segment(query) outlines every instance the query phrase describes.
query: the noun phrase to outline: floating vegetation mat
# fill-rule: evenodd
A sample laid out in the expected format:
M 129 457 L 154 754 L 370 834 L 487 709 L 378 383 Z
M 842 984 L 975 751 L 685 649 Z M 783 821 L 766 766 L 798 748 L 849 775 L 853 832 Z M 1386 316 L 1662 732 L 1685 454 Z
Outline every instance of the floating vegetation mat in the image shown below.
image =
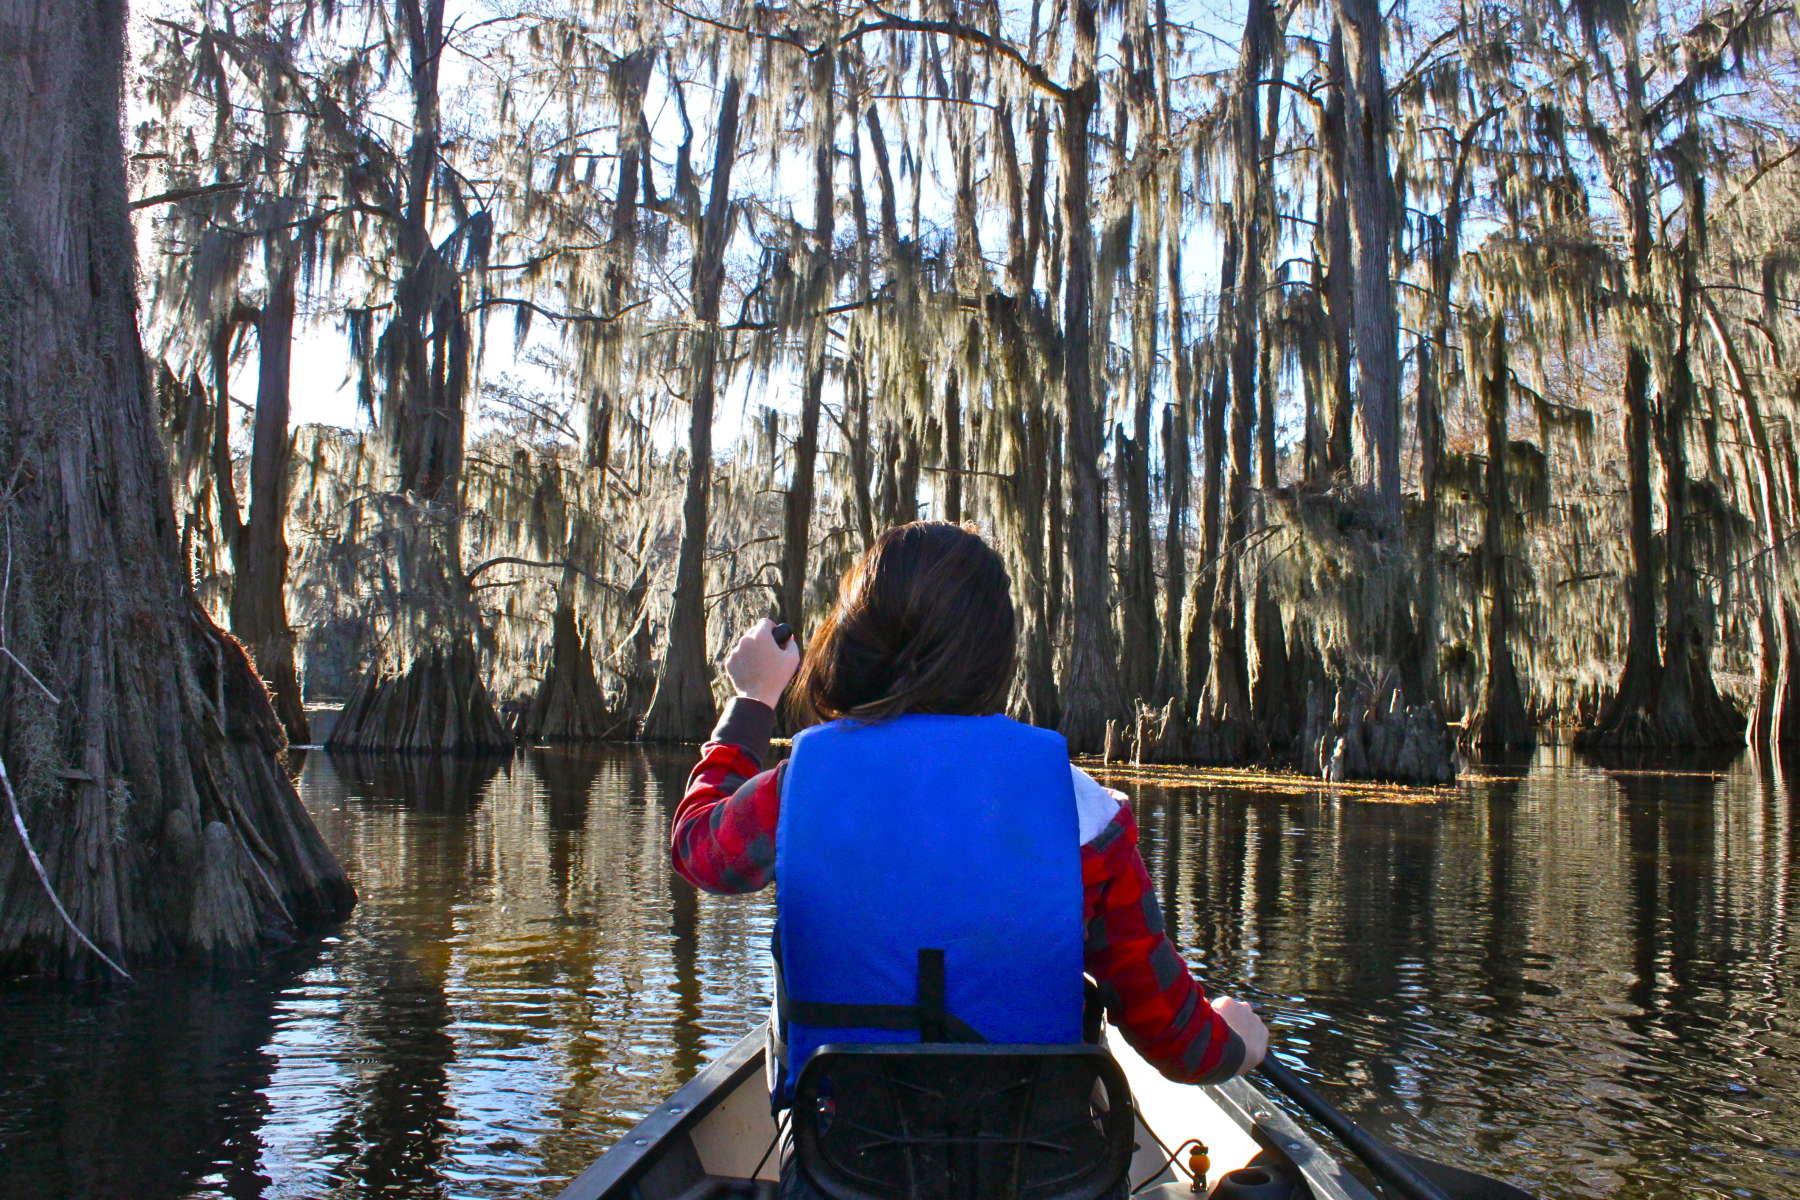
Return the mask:
M 1078 758 L 1076 763 L 1100 782 L 1123 786 L 1150 786 L 1168 790 L 1230 790 L 1249 794 L 1301 797 L 1326 796 L 1372 803 L 1405 804 L 1439 803 L 1460 796 L 1459 786 L 1423 787 L 1364 781 L 1334 783 L 1288 771 L 1158 764 L 1107 763 L 1099 758 Z

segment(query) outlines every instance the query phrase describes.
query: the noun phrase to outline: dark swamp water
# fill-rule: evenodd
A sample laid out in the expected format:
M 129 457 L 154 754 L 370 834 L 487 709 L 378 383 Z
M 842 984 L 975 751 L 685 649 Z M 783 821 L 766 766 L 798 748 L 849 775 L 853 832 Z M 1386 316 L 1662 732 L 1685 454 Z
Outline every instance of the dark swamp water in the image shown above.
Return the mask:
M 166 976 L 124 996 L 0 990 L 0 1195 L 23 1197 L 498 1197 L 548 1194 L 765 1011 L 769 899 L 700 897 L 671 877 L 663 839 L 689 756 L 627 747 L 584 753 L 531 751 L 507 763 L 306 761 L 301 791 L 363 897 L 337 933 L 229 984 Z M 1402 804 L 1321 795 L 1113 780 L 1136 795 L 1146 853 L 1180 943 L 1204 978 L 1269 1009 L 1286 1055 L 1334 1101 L 1400 1142 L 1507 1177 L 1551 1197 L 1800 1197 L 1800 845 L 1790 781 L 1745 759 L 1723 771 L 1608 772 L 1547 751 L 1526 769 L 1490 769 L 1437 802 Z

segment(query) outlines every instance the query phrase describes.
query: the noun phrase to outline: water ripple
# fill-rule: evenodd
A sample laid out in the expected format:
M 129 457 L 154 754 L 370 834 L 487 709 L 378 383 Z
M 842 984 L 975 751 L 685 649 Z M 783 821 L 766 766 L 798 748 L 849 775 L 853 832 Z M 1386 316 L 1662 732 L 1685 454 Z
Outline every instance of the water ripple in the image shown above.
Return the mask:
M 770 897 L 702 897 L 670 876 L 665 824 L 689 762 L 679 753 L 620 748 L 585 753 L 531 752 L 510 764 L 308 761 L 301 792 L 363 898 L 341 930 L 234 981 L 168 975 L 118 997 L 16 988 L 0 998 L 0 1196 L 485 1198 L 550 1194 L 767 1010 Z M 1720 777 L 1611 773 L 1546 754 L 1522 777 L 1471 784 L 1443 805 L 1399 806 L 1229 791 L 1137 789 L 1144 853 L 1172 928 L 1201 978 L 1266 1010 L 1285 1057 L 1339 1104 L 1402 1145 L 1508 1177 L 1550 1198 L 1800 1197 L 1800 953 L 1794 945 L 1799 856 L 1791 788 L 1748 765 Z

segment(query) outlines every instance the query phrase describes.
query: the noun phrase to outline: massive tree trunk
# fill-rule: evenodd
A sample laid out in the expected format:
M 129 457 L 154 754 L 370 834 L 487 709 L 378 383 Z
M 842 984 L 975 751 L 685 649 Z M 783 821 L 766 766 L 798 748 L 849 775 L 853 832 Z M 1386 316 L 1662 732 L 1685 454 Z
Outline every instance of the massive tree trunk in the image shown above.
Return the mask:
M 1490 316 L 1483 341 L 1482 395 L 1485 414 L 1487 462 L 1485 483 L 1482 570 L 1486 607 L 1485 670 L 1480 699 L 1471 726 L 1471 743 L 1488 754 L 1528 749 L 1536 740 L 1526 709 L 1511 647 L 1513 612 L 1511 584 L 1508 571 L 1505 529 L 1509 516 L 1507 461 L 1508 447 L 1509 366 L 1505 313 L 1498 307 Z
M 236 962 L 308 924 L 343 916 L 354 895 L 303 809 L 279 761 L 284 741 L 264 688 L 237 642 L 212 625 L 187 586 L 178 553 L 171 495 L 138 337 L 121 123 L 125 12 L 122 4 L 0 0 L 0 178 L 0 475 L 10 481 L 0 515 L 0 550 L 9 582 L 0 623 L 0 806 L 0 964 L 37 973 L 106 974 L 96 950 L 121 967 L 170 957 Z
M 1104 525 L 1105 516 L 1100 468 L 1104 424 L 1094 392 L 1092 367 L 1094 322 L 1092 307 L 1093 236 L 1091 202 L 1089 127 L 1099 93 L 1095 67 L 1099 13 L 1097 0 L 1073 0 L 1075 63 L 1071 85 L 1062 97 L 1061 155 L 1064 274 L 1063 381 L 1065 386 L 1068 567 L 1072 584 L 1068 657 L 1062 687 L 1064 702 L 1059 728 L 1077 753 L 1100 750 L 1107 721 L 1123 711 L 1116 638 L 1111 617 L 1110 575 Z
M 695 323 L 689 367 L 690 409 L 689 458 L 677 570 L 663 670 L 643 724 L 646 738 L 695 741 L 704 735 L 715 714 L 708 667 L 704 597 L 712 455 L 711 433 L 717 384 L 718 326 L 724 250 L 730 234 L 730 182 L 737 144 L 741 84 L 736 74 L 727 78 L 721 94 L 708 206 L 698 224 L 692 275 Z

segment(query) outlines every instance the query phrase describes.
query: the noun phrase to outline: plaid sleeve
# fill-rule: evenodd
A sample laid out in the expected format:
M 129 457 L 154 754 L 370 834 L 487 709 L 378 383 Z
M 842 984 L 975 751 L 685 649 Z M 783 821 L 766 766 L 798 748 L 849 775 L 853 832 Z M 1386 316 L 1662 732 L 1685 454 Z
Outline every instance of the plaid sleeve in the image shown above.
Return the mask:
M 760 890 L 773 879 L 780 779 L 785 762 L 770 770 L 760 770 L 773 726 L 774 712 L 757 701 L 739 698 L 729 703 L 692 773 L 671 825 L 671 852 L 674 868 L 682 877 L 703 890 L 724 895 Z
M 1167 1077 L 1183 1082 L 1218 1083 L 1240 1073 L 1245 1047 L 1214 1010 L 1166 933 L 1160 906 L 1138 849 L 1138 830 L 1129 805 L 1123 803 L 1111 822 L 1082 848 L 1087 969 L 1099 985 L 1109 1017 L 1136 1050 Z

